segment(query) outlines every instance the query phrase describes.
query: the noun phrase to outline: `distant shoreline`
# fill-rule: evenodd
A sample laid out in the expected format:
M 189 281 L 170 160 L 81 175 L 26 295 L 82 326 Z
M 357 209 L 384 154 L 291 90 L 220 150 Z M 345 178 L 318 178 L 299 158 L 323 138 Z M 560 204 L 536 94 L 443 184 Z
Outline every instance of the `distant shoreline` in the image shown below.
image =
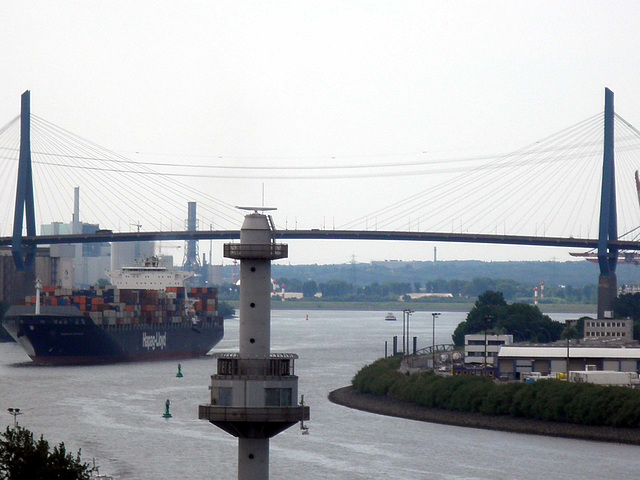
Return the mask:
M 414 311 L 423 311 L 430 312 L 435 311 L 458 312 L 468 313 L 475 303 L 471 302 L 399 302 L 348 302 L 326 301 L 288 300 L 283 302 L 271 301 L 271 310 L 328 310 L 361 311 L 400 312 L 408 307 Z M 584 304 L 540 304 L 540 309 L 544 314 L 561 313 L 577 313 L 585 315 L 595 315 L 596 305 Z M 225 300 L 232 306 L 237 309 L 240 302 Z
M 423 407 L 415 404 L 377 395 L 357 393 L 350 385 L 330 392 L 328 398 L 333 403 L 367 412 L 413 420 L 472 428 L 477 428 L 528 434 L 542 435 L 587 440 L 640 445 L 640 430 L 636 429 L 589 426 L 542 421 L 503 416 L 486 416 L 478 413 L 460 412 Z

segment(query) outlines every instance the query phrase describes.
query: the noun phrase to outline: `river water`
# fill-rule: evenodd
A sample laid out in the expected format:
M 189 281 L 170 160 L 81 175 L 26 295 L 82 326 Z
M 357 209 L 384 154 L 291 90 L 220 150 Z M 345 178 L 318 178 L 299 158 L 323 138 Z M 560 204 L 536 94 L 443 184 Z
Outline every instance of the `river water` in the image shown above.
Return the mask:
M 347 385 L 360 367 L 384 355 L 384 342 L 402 334 L 401 312 L 397 312 L 398 322 L 384 322 L 385 312 L 313 311 L 273 311 L 272 316 L 272 351 L 300 354 L 296 366 L 300 391 L 311 408 L 310 435 L 302 435 L 297 425 L 271 440 L 270 469 L 272 479 L 477 479 L 631 479 L 640 477 L 640 447 L 454 427 L 375 415 L 332 404 L 326 399 L 329 391 Z M 35 367 L 16 344 L 0 344 L 0 410 L 18 406 L 25 413 L 17 418 L 20 424 L 55 444 L 62 440 L 73 453 L 81 447 L 84 461 L 95 458 L 102 471 L 123 480 L 191 479 L 236 479 L 237 440 L 208 423 L 197 419 L 197 405 L 209 402 L 209 376 L 216 371 L 212 358 L 181 361 L 184 378 L 176 378 L 177 362 L 163 362 L 71 367 Z M 418 335 L 418 349 L 431 344 L 432 318 L 429 312 L 416 312 L 411 319 L 411 335 Z M 436 324 L 436 343 L 449 343 L 455 326 L 466 317 L 463 313 L 443 312 Z M 226 320 L 226 336 L 214 351 L 238 351 L 238 320 Z M 172 419 L 163 419 L 166 398 L 171 400 Z M 0 428 L 13 423 L 13 418 L 6 414 Z M 576 318 L 576 315 L 552 315 L 553 319 Z

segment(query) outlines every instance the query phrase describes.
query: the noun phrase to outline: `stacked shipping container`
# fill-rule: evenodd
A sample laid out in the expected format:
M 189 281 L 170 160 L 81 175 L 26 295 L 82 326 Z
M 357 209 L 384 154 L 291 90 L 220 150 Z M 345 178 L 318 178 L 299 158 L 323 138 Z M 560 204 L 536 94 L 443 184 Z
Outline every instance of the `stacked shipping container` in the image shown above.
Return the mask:
M 120 289 L 113 287 L 92 287 L 87 290 L 75 290 L 51 286 L 47 286 L 42 289 L 41 298 L 42 305 L 51 306 L 75 306 L 87 317 L 91 318 L 96 325 L 108 325 L 162 323 L 179 323 L 196 319 L 203 320 L 208 317 L 217 317 L 218 305 L 217 288 L 202 288 L 168 287 L 164 290 Z M 26 296 L 22 305 L 35 305 L 36 296 Z

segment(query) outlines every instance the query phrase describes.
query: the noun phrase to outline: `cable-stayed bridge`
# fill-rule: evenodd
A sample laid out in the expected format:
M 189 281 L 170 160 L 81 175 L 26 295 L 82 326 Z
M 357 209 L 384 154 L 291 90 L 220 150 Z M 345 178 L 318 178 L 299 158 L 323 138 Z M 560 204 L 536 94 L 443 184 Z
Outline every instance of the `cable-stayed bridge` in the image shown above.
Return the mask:
M 430 181 L 428 188 L 389 202 L 367 212 L 351 210 L 347 191 L 326 190 L 322 199 L 324 209 L 336 204 L 345 218 L 337 227 L 301 228 L 278 225 L 276 235 L 278 239 L 385 240 L 461 242 L 582 248 L 597 250 L 603 284 L 615 285 L 615 268 L 620 250 L 640 251 L 639 231 L 640 223 L 639 189 L 633 177 L 639 164 L 640 132 L 613 111 L 613 94 L 607 89 L 604 112 L 508 154 L 444 159 L 425 157 L 423 152 L 408 153 L 395 161 L 349 164 L 324 159 L 315 166 L 273 165 L 258 168 L 238 163 L 189 164 L 189 157 L 179 162 L 143 162 L 101 147 L 31 113 L 28 91 L 24 93 L 21 114 L 0 129 L 0 152 L 5 206 L 15 200 L 16 210 L 6 209 L 0 220 L 0 245 L 11 245 L 17 262 L 28 269 L 35 246 L 44 244 L 166 240 L 238 239 L 241 215 L 232 204 L 209 193 L 216 190 L 204 185 L 204 181 L 226 182 L 251 177 L 293 182 L 300 179 L 315 180 L 408 176 L 422 176 Z M 62 221 L 72 210 L 70 190 L 79 185 L 83 193 L 83 212 L 103 229 L 95 234 L 37 235 L 35 220 L 42 224 Z M 196 231 L 185 231 L 183 207 L 189 201 L 198 201 L 200 228 Z

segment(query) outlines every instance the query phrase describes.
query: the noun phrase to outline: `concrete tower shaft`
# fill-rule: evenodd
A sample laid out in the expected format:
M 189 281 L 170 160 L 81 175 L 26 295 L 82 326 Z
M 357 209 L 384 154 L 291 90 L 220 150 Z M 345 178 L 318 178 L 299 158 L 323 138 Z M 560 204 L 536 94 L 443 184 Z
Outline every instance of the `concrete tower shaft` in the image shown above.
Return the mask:
M 183 267 L 191 270 L 200 266 L 199 249 L 197 240 L 187 240 L 185 243 L 185 252 L 183 262 Z M 188 202 L 188 215 L 186 225 L 186 231 L 194 232 L 198 230 L 197 209 L 197 202 Z
M 605 88 L 604 140 L 603 167 L 602 177 L 600 219 L 598 245 L 598 260 L 600 271 L 598 286 L 598 301 L 597 318 L 609 318 L 613 316 L 612 308 L 613 302 L 617 296 L 617 281 L 616 270 L 618 259 L 618 247 L 611 245 L 610 241 L 618 240 L 615 174 L 614 141 L 614 93 L 610 90 Z
M 298 379 L 294 371 L 294 361 L 298 355 L 287 353 L 270 353 L 270 334 L 271 260 L 287 257 L 287 246 L 274 243 L 271 218 L 256 212 L 246 215 L 241 231 L 241 243 L 224 245 L 224 257 L 240 260 L 240 299 L 239 354 L 217 354 L 217 374 L 211 376 L 211 404 L 199 406 L 199 418 L 206 419 L 215 425 L 238 438 L 238 480 L 269 479 L 269 439 L 298 422 L 309 419 L 309 407 L 298 404 Z
M 275 256 L 271 250 L 272 240 L 271 230 L 266 216 L 259 214 L 249 214 L 245 218 L 241 231 L 241 244 L 245 250 L 239 255 L 241 260 L 240 269 L 240 280 L 239 353 L 242 358 L 260 358 L 268 359 L 270 354 L 270 329 L 271 259 Z M 253 250 L 253 254 L 246 250 Z M 256 257 L 261 254 L 263 258 Z
M 269 260 L 249 259 L 240 263 L 240 280 L 241 284 L 240 299 L 239 330 L 239 353 L 242 358 L 268 358 L 270 353 L 270 278 L 271 266 Z M 249 282 L 249 277 L 259 282 Z M 243 283 L 250 285 L 246 288 L 242 288 Z

